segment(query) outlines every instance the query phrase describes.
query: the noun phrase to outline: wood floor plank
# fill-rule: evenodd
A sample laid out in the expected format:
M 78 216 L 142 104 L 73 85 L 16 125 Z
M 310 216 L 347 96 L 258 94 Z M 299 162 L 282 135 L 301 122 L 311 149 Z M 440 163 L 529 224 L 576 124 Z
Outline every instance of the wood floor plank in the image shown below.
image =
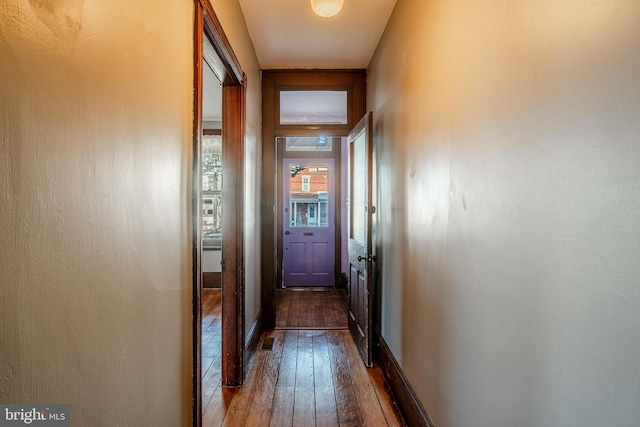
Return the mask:
M 367 409 L 362 411 L 363 418 L 365 425 L 380 426 L 389 425 L 382 410 L 376 391 L 372 383 L 367 369 L 363 362 L 354 342 L 350 338 L 349 332 L 345 331 L 338 331 L 342 336 L 345 343 L 345 349 L 349 366 L 360 408 Z
M 293 426 L 315 426 L 315 402 L 314 379 L 313 331 L 299 331 L 298 336 L 296 376 L 293 417 Z
M 202 379 L 202 397 L 209 397 L 214 395 L 219 392 L 222 385 L 221 382 L 221 372 L 220 359 L 214 359 L 214 360 Z
M 303 291 L 292 291 L 291 307 L 290 307 L 288 320 L 286 324 L 296 327 L 300 327 L 304 325 L 306 316 L 309 314 L 308 308 L 306 302 L 301 297 L 307 293 Z
M 276 294 L 276 327 L 285 327 L 287 324 L 288 314 L 289 316 L 290 300 L 289 293 L 282 291 L 278 291 Z
M 326 324 L 323 311 L 323 307 L 327 306 L 329 302 L 329 297 L 328 299 L 329 292 L 317 292 L 320 297 L 316 300 L 311 302 L 312 306 L 310 316 L 312 316 L 312 324 L 313 326 L 322 328 L 326 327 Z
M 316 427 L 332 427 L 339 426 L 338 412 L 336 404 L 335 390 L 333 386 L 315 386 L 315 413 Z
M 332 368 L 333 383 L 335 392 L 336 404 L 340 426 L 360 426 L 364 425 L 354 386 L 350 374 L 349 365 L 342 335 L 337 331 L 327 331 L 328 345 Z
M 394 407 L 392 399 L 385 385 L 384 374 L 378 365 L 374 365 L 374 368 L 368 371 L 370 376 L 383 412 L 389 426 L 403 426 Z
M 322 308 L 323 324 L 324 322 L 325 327 L 330 328 L 335 328 L 339 326 L 338 320 L 335 312 L 335 308 L 332 304 Z
M 221 353 L 222 337 L 221 333 L 221 329 L 215 329 L 217 330 L 207 331 L 210 336 L 207 342 L 206 346 L 202 346 L 202 353 L 203 357 L 213 358 L 217 358 Z
M 207 289 L 203 291 L 203 304 L 202 308 L 203 314 L 202 347 L 202 391 L 203 401 L 212 397 L 215 394 L 221 395 L 220 391 L 221 383 L 221 327 L 220 318 L 221 310 L 220 289 Z M 207 409 L 203 402 L 203 412 Z
M 252 402 L 258 386 L 258 380 L 263 374 L 267 355 L 263 353 L 258 353 L 253 357 L 252 364 L 252 368 L 245 379 L 244 385 L 238 389 L 233 399 L 230 403 L 223 421 L 222 426 L 227 427 L 231 427 L 244 426 L 251 408 Z
M 226 415 L 228 407 L 229 407 L 239 389 L 229 389 L 220 387 L 219 389 L 220 393 L 215 394 L 210 400 L 204 411 L 202 418 L 202 423 L 203 427 L 218 427 L 222 426 L 223 421 Z
M 286 330 L 284 338 L 283 347 L 278 378 L 277 387 L 295 387 L 296 383 L 297 348 L 298 348 L 298 330 Z
M 295 390 L 293 416 L 293 426 L 315 427 L 315 388 L 312 386 L 296 386 Z
M 220 344 L 213 342 L 220 337 L 221 331 L 221 293 L 219 289 L 203 289 L 202 316 L 202 328 L 201 345 L 206 357 L 213 357 L 212 353 L 215 353 L 215 346 L 220 346 Z
M 272 427 L 293 427 L 293 409 L 295 397 L 295 386 L 281 386 L 276 388 L 273 405 L 273 410 L 269 426 Z
M 273 331 L 265 334 L 264 336 L 270 336 L 275 338 L 273 350 L 269 351 L 265 350 L 258 351 L 265 353 L 267 357 L 262 374 L 258 378 L 256 384 L 256 388 L 249 412 L 246 424 L 248 426 L 264 426 L 268 425 L 272 415 L 275 392 L 278 376 L 283 346 L 284 331 Z
M 328 346 L 326 331 L 319 330 L 313 332 L 313 369 L 314 383 L 315 387 L 332 387 L 333 385 L 331 363 Z
M 314 386 L 314 364 L 313 341 L 313 331 L 299 331 L 298 338 L 296 372 L 296 382 L 295 384 L 297 388 Z

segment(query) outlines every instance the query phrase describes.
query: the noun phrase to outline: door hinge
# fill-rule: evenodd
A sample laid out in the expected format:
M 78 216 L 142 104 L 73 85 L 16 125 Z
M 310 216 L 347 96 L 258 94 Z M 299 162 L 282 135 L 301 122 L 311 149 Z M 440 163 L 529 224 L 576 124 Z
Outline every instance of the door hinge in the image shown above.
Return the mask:
M 225 271 L 225 268 L 226 264 L 224 260 L 221 260 L 220 263 L 221 267 L 221 271 Z

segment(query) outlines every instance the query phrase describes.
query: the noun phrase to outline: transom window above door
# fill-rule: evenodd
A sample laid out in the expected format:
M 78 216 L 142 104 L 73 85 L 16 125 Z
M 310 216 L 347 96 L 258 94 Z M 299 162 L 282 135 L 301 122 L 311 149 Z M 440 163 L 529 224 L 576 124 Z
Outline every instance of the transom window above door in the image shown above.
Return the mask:
M 333 151 L 333 139 L 330 137 L 321 136 L 319 137 L 286 137 L 285 141 L 286 141 L 285 149 L 289 152 L 314 152 L 318 151 L 329 152 Z
M 280 93 L 280 114 L 279 121 L 281 125 L 325 125 L 336 124 L 340 125 L 348 123 L 348 99 L 346 90 L 282 90 Z

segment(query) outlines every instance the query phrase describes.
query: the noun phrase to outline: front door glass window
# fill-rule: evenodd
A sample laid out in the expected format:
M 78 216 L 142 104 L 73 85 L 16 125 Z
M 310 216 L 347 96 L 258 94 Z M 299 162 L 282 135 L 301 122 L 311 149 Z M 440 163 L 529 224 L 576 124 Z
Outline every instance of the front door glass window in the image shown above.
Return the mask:
M 286 137 L 286 143 L 285 150 L 291 152 L 307 152 L 322 151 L 331 152 L 333 149 L 333 139 L 329 137 L 321 136 L 319 137 Z
M 306 164 L 291 164 L 289 172 L 289 198 L 290 226 L 295 227 L 329 227 L 327 210 L 329 181 L 329 166 L 325 164 L 319 164 L 312 161 Z

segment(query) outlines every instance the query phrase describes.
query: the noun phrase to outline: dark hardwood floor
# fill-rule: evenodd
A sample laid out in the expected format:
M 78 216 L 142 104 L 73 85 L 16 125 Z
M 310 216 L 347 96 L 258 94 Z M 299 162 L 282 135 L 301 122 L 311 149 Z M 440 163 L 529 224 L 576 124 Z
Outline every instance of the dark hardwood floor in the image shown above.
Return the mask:
M 327 288 L 290 288 L 277 291 L 276 308 L 276 329 L 348 329 L 347 313 L 345 305 L 345 295 L 344 291 Z
M 392 406 L 391 399 L 384 387 L 383 374 L 378 366 L 367 370 L 346 327 L 346 311 L 339 299 L 340 315 L 329 315 L 327 308 L 333 306 L 331 292 L 289 291 L 279 304 L 290 299 L 285 305 L 289 310 L 285 317 L 283 310 L 277 330 L 266 332 L 262 338 L 273 338 L 273 348 L 269 350 L 259 348 L 252 360 L 244 385 L 240 388 L 222 388 L 220 378 L 220 289 L 204 289 L 203 297 L 203 426 L 291 427 L 324 426 L 401 426 Z M 302 309 L 297 305 L 303 302 L 308 309 Z M 345 326 L 341 324 L 343 313 Z

